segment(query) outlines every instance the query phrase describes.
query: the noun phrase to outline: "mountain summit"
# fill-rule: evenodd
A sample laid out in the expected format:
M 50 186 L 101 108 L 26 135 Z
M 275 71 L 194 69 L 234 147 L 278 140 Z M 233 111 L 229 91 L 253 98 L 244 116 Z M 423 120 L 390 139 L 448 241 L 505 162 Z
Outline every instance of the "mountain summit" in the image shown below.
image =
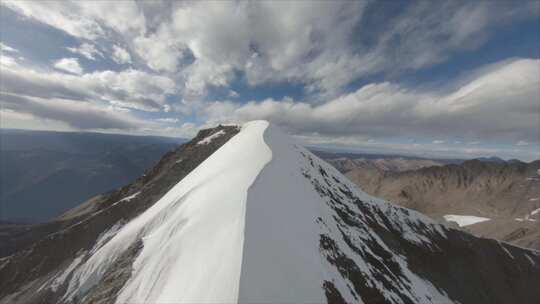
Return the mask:
M 477 238 L 466 233 L 439 225 L 420 213 L 394 205 L 364 193 L 331 166 L 315 156 L 265 121 L 252 121 L 240 127 L 227 126 L 201 131 L 196 138 L 168 154 L 150 171 L 130 185 L 92 200 L 52 222 L 35 227 L 14 240 L 17 250 L 0 260 L 0 303 L 335 303 L 540 303 L 540 253 L 493 240 Z

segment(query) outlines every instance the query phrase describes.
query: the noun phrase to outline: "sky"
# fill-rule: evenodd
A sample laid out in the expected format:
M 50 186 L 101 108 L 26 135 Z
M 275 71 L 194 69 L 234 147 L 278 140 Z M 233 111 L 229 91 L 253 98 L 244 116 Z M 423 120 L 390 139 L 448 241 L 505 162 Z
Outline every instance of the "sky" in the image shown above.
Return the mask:
M 0 127 L 4 128 L 162 135 L 190 138 L 200 129 L 223 123 L 238 123 L 263 118 L 280 126 L 305 145 L 349 151 L 441 157 L 470 158 L 495 155 L 507 159 L 516 158 L 528 161 L 540 158 L 540 1 L 337 1 L 251 1 L 181 1 L 105 1 L 83 2 L 15 1 L 1 0 L 0 5 Z

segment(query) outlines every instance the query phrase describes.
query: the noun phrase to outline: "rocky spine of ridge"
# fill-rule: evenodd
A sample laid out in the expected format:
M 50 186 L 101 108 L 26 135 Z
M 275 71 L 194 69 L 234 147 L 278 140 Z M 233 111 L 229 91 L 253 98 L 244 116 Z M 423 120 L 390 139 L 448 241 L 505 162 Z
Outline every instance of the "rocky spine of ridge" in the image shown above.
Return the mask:
M 55 274 L 55 270 L 67 267 L 73 262 L 73 258 L 81 251 L 89 251 L 94 247 L 97 240 L 104 232 L 114 230 L 116 224 L 128 222 L 150 207 L 182 179 L 239 131 L 237 126 L 220 126 L 215 128 L 202 130 L 192 140 L 165 154 L 157 164 L 132 183 L 112 192 L 97 196 L 58 217 L 53 221 L 29 227 L 10 236 L 2 246 L 4 248 L 0 260 L 0 303 L 56 303 L 59 292 L 40 287 Z M 92 303 L 110 303 L 110 297 L 125 280 L 126 273 L 113 273 L 107 275 L 111 283 L 106 290 L 100 290 Z M 16 301 L 9 294 L 16 292 L 25 294 Z M 132 257 L 137 251 L 137 247 L 130 250 Z

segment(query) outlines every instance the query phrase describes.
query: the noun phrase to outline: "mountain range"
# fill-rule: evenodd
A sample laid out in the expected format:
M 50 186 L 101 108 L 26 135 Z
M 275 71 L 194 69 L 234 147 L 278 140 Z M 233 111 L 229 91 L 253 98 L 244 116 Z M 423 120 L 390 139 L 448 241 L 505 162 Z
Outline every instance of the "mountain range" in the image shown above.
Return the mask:
M 440 222 L 460 227 L 478 236 L 493 238 L 514 243 L 519 246 L 540 249 L 540 160 L 527 163 L 515 160 L 505 161 L 498 159 L 469 160 L 459 164 L 446 164 L 429 160 L 407 160 L 400 158 L 379 159 L 349 158 L 326 159 L 363 190 L 370 194 L 377 196 L 423 213 Z
M 201 131 L 195 138 L 166 154 L 154 167 L 130 184 L 93 198 L 49 222 L 33 226 L 12 237 L 13 250 L 0 259 L 0 303 L 363 303 L 538 303 L 540 299 L 540 252 L 491 239 L 479 238 L 439 223 L 416 211 L 395 205 L 365 193 L 333 167 L 296 143 L 276 127 L 265 121 L 255 121 L 239 126 L 223 126 Z

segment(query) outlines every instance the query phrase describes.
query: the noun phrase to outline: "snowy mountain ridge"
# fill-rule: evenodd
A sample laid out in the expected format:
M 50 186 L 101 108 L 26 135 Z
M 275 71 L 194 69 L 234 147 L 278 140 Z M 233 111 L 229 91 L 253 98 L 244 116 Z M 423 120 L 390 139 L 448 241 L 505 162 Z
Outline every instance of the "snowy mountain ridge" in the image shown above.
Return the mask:
M 479 239 L 459 231 L 446 228 L 421 214 L 370 196 L 361 191 L 331 166 L 296 144 L 277 128 L 264 121 L 253 121 L 243 125 L 239 131 L 153 203 L 132 219 L 110 222 L 88 248 L 82 248 L 60 267 L 43 275 L 1 299 L 0 303 L 40 303 L 24 296 L 34 286 L 59 303 L 395 303 L 504 303 L 514 299 L 518 303 L 537 303 L 540 293 L 535 287 L 540 280 L 540 253 L 485 239 Z M 134 189 L 127 195 L 110 206 L 134 204 L 152 188 L 148 185 L 146 189 Z M 0 275 L 7 264 L 26 259 L 21 255 L 0 260 Z M 206 133 L 203 138 L 213 138 L 208 144 L 226 135 L 225 130 Z M 199 150 L 201 139 L 196 139 L 192 147 Z M 173 167 L 182 165 L 186 158 L 180 163 L 173 159 Z

